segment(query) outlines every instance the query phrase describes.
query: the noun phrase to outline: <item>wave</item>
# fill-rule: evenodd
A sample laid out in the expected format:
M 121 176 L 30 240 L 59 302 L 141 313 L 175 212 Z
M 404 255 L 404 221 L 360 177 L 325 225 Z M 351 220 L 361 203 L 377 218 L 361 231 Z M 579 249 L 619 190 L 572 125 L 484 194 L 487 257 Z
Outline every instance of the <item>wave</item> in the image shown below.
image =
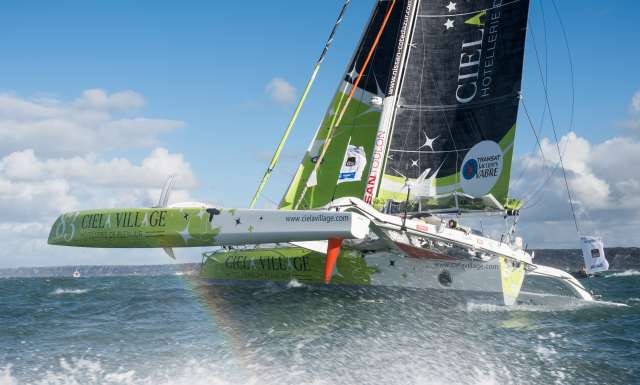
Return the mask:
M 625 271 L 606 275 L 606 278 L 619 277 L 639 276 L 640 276 L 640 271 L 636 270 L 627 270 Z
M 305 285 L 301 283 L 294 278 L 295 279 L 293 279 L 287 283 L 287 288 L 300 288 L 305 286 Z
M 55 295 L 76 294 L 84 294 L 90 291 L 88 290 L 90 289 L 73 289 L 57 288 L 57 289 L 51 292 L 50 295 Z M 0 385 L 4 385 L 1 382 Z
M 490 303 L 481 303 L 469 302 L 462 310 L 468 312 L 482 312 L 486 313 L 503 312 L 548 312 L 573 311 L 586 308 L 601 307 L 630 307 L 627 304 L 602 300 L 588 301 L 575 300 L 571 298 L 566 302 L 553 302 L 537 304 L 519 304 L 511 306 L 507 306 Z
M 482 303 L 468 302 L 461 310 L 468 312 L 494 313 L 497 312 L 546 312 L 569 311 L 574 310 L 585 305 L 579 304 L 572 304 L 549 306 L 551 305 L 520 305 L 506 306 L 493 303 Z
M 242 374 L 237 372 L 233 373 L 218 364 L 209 364 L 190 360 L 186 362 L 178 369 L 160 368 L 152 375 L 148 376 L 127 368 L 109 369 L 98 360 L 71 358 L 70 360 L 60 359 L 58 365 L 54 368 L 40 372 L 29 378 L 22 378 L 13 373 L 11 364 L 4 368 L 0 367 L 0 385 L 24 385 L 28 384 L 51 385 L 75 385 L 79 384 L 92 385 L 219 385 L 237 384 L 242 385 L 271 385 L 308 383 L 315 385 L 327 385 L 336 383 L 328 379 L 314 378 L 310 382 L 304 371 L 298 370 L 264 376 L 246 373 Z M 472 373 L 468 374 L 459 379 L 459 385 L 496 385 L 501 383 L 493 369 L 486 372 L 474 368 Z M 432 379 L 419 382 L 422 384 L 435 385 L 450 384 L 446 381 Z

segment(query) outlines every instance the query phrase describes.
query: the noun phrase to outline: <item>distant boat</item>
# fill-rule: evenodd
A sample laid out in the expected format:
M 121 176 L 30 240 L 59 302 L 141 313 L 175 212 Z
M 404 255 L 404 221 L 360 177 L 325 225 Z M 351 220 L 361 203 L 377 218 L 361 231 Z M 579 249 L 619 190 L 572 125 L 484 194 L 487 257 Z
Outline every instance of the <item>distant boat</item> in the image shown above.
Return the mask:
M 602 238 L 585 236 L 581 238 L 581 243 L 583 255 L 584 263 L 579 271 L 570 273 L 577 278 L 587 278 L 595 276 L 596 277 L 602 276 L 602 273 L 609 270 L 609 263 L 606 258 Z
M 79 269 L 75 269 L 75 271 L 73 272 L 73 276 L 74 278 L 78 278 L 82 275 L 81 274 L 78 270 Z

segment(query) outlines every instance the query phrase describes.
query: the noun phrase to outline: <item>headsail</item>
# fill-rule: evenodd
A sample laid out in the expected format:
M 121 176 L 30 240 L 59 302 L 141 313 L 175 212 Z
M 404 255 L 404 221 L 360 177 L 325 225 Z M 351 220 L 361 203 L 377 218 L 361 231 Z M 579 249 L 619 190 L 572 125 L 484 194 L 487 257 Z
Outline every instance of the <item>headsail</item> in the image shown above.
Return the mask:
M 605 256 L 604 247 L 602 240 L 596 237 L 585 236 L 581 238 L 581 243 L 583 254 L 584 264 L 587 274 L 591 274 L 606 271 L 609 269 L 609 264 Z
M 392 135 L 376 203 L 391 212 L 404 210 L 404 202 L 409 192 L 409 211 L 421 211 L 431 209 L 489 210 L 501 207 L 507 202 L 507 198 L 520 88 L 529 0 L 482 0 L 470 2 L 445 2 L 423 0 L 419 5 L 412 40 L 393 121 Z
M 377 145 L 376 138 L 380 125 L 385 102 L 391 91 L 395 94 L 395 86 L 406 47 L 405 40 L 414 16 L 416 0 L 377 1 L 358 47 L 326 115 L 290 185 L 280 205 L 281 209 L 305 209 L 323 206 L 334 199 L 345 196 L 361 197 L 367 185 L 367 176 L 372 168 L 382 169 L 384 149 Z M 365 164 L 364 169 L 356 171 L 356 176 L 348 180 L 338 179 L 352 157 L 347 153 L 357 151 L 367 159 L 360 159 L 360 164 Z M 324 148 L 325 152 L 316 171 L 316 164 Z M 325 150 L 325 142 L 330 142 Z M 357 82 L 357 89 L 352 89 Z

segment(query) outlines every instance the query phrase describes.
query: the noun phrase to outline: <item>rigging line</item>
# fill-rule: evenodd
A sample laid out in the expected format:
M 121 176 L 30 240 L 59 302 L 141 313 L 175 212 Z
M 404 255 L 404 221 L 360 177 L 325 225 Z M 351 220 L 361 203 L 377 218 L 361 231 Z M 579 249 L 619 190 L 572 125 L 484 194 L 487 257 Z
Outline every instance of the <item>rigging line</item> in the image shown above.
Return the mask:
M 563 154 L 562 150 L 561 150 L 553 116 L 550 111 L 549 115 L 551 120 L 552 130 L 554 135 L 555 143 L 559 158 L 560 164 L 562 171 L 564 181 L 568 196 L 572 214 L 577 233 L 581 232 L 580 231 L 576 215 L 573 201 L 571 191 L 569 186 L 563 159 Z M 548 105 L 549 103 L 549 98 L 547 89 L 545 86 L 545 97 L 547 100 Z
M 523 109 L 527 118 L 533 133 L 536 139 L 537 145 L 540 151 L 542 159 L 543 159 L 543 164 L 546 168 L 546 160 L 544 154 L 538 134 L 536 131 L 529 113 L 523 98 L 522 100 L 521 98 L 521 103 L 523 107 Z
M 265 193 L 261 194 L 261 198 L 265 199 L 266 200 L 270 203 L 276 206 L 277 208 L 279 205 L 279 203 L 275 202 L 275 201 L 265 194 L 263 194 Z
M 318 170 L 333 138 L 333 133 L 338 125 L 339 126 L 361 80 L 377 47 L 383 32 L 385 30 L 391 15 L 395 7 L 397 0 L 393 0 L 384 18 L 381 26 L 374 40 L 359 74 L 354 83 L 347 99 L 336 121 L 331 126 L 325 142 L 311 174 L 310 175 L 316 174 L 316 179 Z M 294 211 L 299 207 L 300 202 L 306 193 L 309 187 L 309 183 L 307 182 L 304 187 L 298 203 L 294 207 Z
M 535 30 L 531 27 L 529 36 L 530 36 L 533 42 L 533 46 L 540 77 L 545 93 L 543 94 L 544 104 L 543 114 L 547 109 L 551 118 L 551 107 L 548 98 L 545 97 L 548 92 L 548 86 L 547 79 L 544 73 L 540 59 L 540 53 L 538 49 L 537 40 L 535 34 Z M 523 200 L 526 201 L 532 199 L 537 194 L 538 194 L 556 172 L 559 164 L 556 164 L 554 168 L 544 177 L 544 182 L 540 184 L 538 188 L 526 198 Z M 525 166 L 516 180 L 520 179 L 526 170 L 528 166 Z M 542 125 L 538 131 L 538 136 L 542 135 L 543 126 Z M 545 33 L 546 35 L 546 28 Z
M 571 78 L 571 108 L 569 129 L 573 131 L 575 116 L 575 77 L 572 56 L 568 39 L 562 18 L 555 2 L 555 0 L 551 0 L 554 10 L 559 22 L 568 56 Z M 549 104 L 549 114 L 556 139 L 556 145 L 559 151 L 559 147 L 551 110 Z M 556 166 L 548 176 L 542 186 L 546 185 L 551 178 L 555 173 L 558 167 Z M 573 216 L 576 227 L 578 230 L 578 226 L 572 199 L 570 202 Z M 568 146 L 568 142 L 565 146 L 564 151 L 558 152 L 562 163 L 562 155 Z M 546 85 L 543 83 L 545 90 L 545 95 L 548 105 L 548 93 Z M 566 173 L 563 166 L 563 173 L 566 183 Z M 539 200 L 534 204 L 527 207 L 526 208 L 532 207 L 538 204 Z M 567 190 L 569 197 L 571 195 L 567 185 Z
M 532 23 L 529 23 L 529 29 L 530 33 L 528 35 L 533 44 L 534 51 L 539 68 L 541 67 L 540 60 L 540 54 L 538 48 L 537 41 L 534 28 Z M 542 116 L 539 129 L 537 133 L 530 119 L 529 123 L 532 127 L 539 145 L 539 141 L 538 137 L 542 135 L 547 108 L 547 104 L 544 100 L 544 95 L 543 98 L 543 107 Z M 541 81 L 546 87 L 548 74 L 548 67 L 547 52 L 545 52 L 545 70 L 540 69 L 541 77 Z M 514 180 L 516 183 L 520 181 L 522 177 L 529 167 L 526 163 L 519 174 Z M 546 29 L 546 22 L 543 22 L 544 33 L 545 37 L 545 50 L 547 50 Z M 535 150 L 537 144 L 534 144 L 531 153 Z M 520 92 L 520 101 L 523 97 Z M 529 18 L 533 20 L 533 15 Z M 546 174 L 545 178 L 549 176 Z
M 556 4 L 555 0 L 551 0 L 553 6 L 556 14 L 558 18 L 568 56 L 571 78 L 571 111 L 569 129 L 573 130 L 574 126 L 575 110 L 575 78 L 574 69 L 571 50 L 566 31 L 562 18 Z
M 281 153 L 288 138 L 317 76 L 321 65 L 325 59 L 329 49 L 333 42 L 336 33 L 343 19 L 351 0 L 345 0 L 337 19 L 329 36 L 326 42 L 322 52 L 314 67 L 313 73 L 307 83 L 303 93 L 298 103 L 273 156 L 266 171 L 265 172 L 257 190 L 254 195 L 248 207 L 253 208 L 257 201 L 268 180 L 279 160 Z
M 532 120 L 525 103 L 524 104 L 524 99 L 521 99 L 521 103 L 527 119 L 536 139 L 537 145 L 541 155 L 543 162 L 543 168 L 546 169 L 548 168 L 547 161 L 542 148 L 538 133 L 536 131 Z M 541 188 L 545 186 L 545 184 L 541 184 L 540 186 L 526 197 L 522 199 L 524 203 L 525 202 L 531 199 L 539 192 Z M 523 168 L 523 169 L 519 178 L 523 175 L 527 167 Z M 520 210 L 523 210 L 529 207 L 524 207 Z
M 545 60 L 545 79 L 548 79 L 549 75 L 549 54 L 548 39 L 546 18 L 544 10 L 544 2 L 540 0 L 540 9 L 542 17 L 544 36 Z M 545 122 L 547 107 L 545 103 L 543 110 L 540 123 L 540 135 L 544 127 L 544 122 Z

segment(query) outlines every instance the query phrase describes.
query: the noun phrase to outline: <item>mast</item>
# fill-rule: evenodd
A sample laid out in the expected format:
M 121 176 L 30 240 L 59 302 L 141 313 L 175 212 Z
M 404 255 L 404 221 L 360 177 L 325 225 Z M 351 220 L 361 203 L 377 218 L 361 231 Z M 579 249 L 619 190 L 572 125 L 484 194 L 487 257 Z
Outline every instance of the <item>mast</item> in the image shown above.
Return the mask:
M 389 84 L 389 88 L 382 103 L 382 113 L 377 133 L 375 139 L 375 144 L 371 157 L 372 163 L 368 177 L 363 199 L 367 203 L 373 205 L 377 193 L 381 178 L 387 153 L 389 141 L 389 136 L 396 107 L 398 96 L 398 90 L 403 77 L 407 58 L 410 51 L 410 42 L 412 41 L 413 27 L 420 0 L 417 0 L 409 2 L 405 10 L 402 27 L 398 41 L 397 52 L 395 56 Z
M 328 38 L 321 54 L 315 65 L 311 76 L 307 83 L 303 93 L 286 128 L 268 167 L 265 172 L 257 190 L 254 195 L 250 203 L 249 208 L 253 208 L 257 201 L 269 178 L 276 166 L 282 151 L 301 110 L 314 83 L 321 66 L 333 42 L 337 30 L 343 19 L 351 0 L 345 0 L 338 17 Z

